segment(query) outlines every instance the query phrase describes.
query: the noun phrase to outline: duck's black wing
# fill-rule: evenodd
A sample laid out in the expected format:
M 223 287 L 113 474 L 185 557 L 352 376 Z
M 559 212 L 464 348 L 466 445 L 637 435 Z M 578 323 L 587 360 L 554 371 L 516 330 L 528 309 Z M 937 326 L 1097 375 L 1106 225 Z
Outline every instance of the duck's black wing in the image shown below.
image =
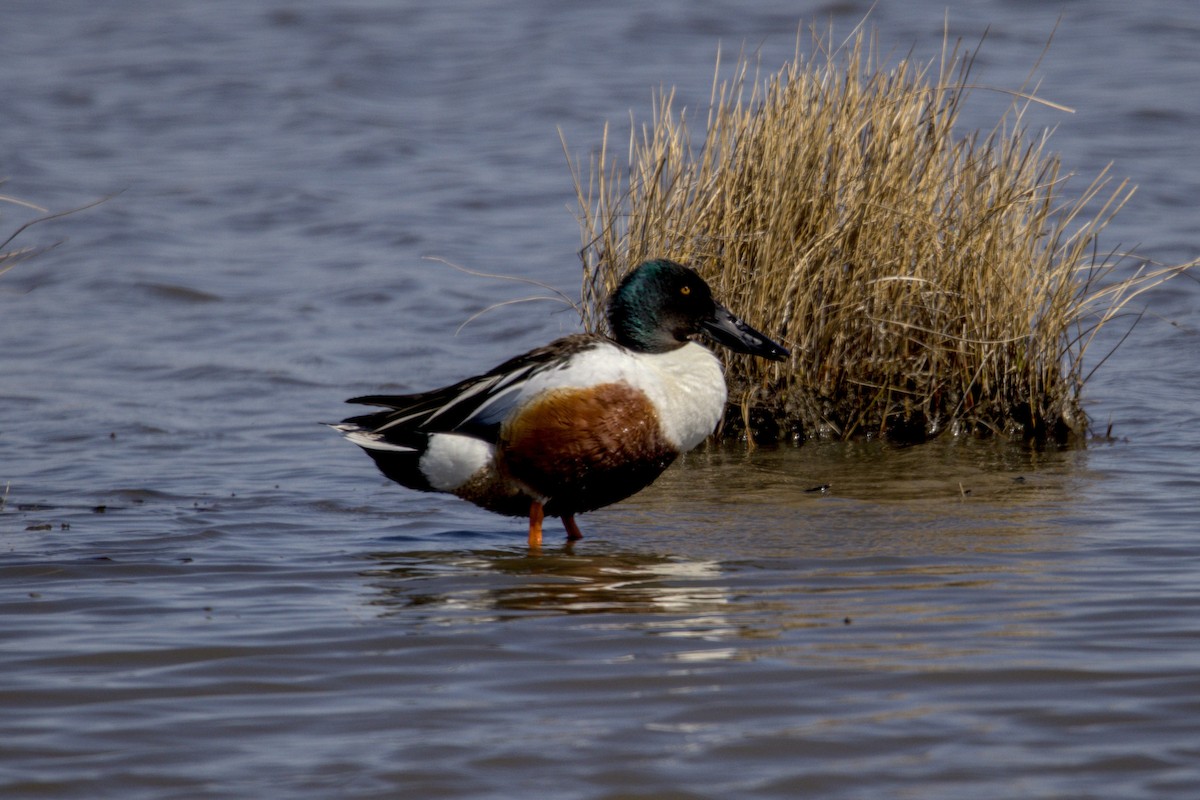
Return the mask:
M 572 355 L 611 341 L 599 335 L 576 334 L 565 337 L 505 362 L 485 374 L 467 379 L 448 387 L 411 395 L 369 395 L 348 399 L 349 403 L 384 407 L 389 410 L 347 418 L 342 424 L 373 434 L 372 438 L 401 446 L 411 446 L 431 433 L 461 433 L 495 443 L 500 425 L 514 406 L 525 382 L 539 372 L 557 367 Z

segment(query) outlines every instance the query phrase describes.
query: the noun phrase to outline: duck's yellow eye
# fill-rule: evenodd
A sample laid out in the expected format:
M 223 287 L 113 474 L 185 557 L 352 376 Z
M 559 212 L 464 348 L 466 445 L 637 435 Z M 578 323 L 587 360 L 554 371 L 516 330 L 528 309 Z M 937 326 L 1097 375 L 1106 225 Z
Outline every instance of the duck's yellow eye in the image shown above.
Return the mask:
M 690 295 L 691 291 L 691 286 L 684 286 L 680 288 L 680 293 L 684 296 Z

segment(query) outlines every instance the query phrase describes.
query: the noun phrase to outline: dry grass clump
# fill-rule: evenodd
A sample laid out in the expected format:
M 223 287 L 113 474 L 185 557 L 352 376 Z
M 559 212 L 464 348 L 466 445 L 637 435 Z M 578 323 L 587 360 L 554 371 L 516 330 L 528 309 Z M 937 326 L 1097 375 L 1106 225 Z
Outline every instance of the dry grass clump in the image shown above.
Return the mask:
M 741 58 L 731 80 L 715 83 L 702 147 L 694 147 L 684 114 L 674 111 L 672 91 L 656 95 L 652 124 L 632 134 L 625 163 L 609 150 L 607 132 L 586 186 L 575 167 L 584 245 L 584 325 L 593 331 L 603 324 L 602 304 L 620 276 L 645 258 L 665 256 L 693 265 L 732 309 L 794 350 L 785 365 L 747 358 L 731 358 L 727 372 L 734 409 L 726 418 L 725 433 L 807 438 L 881 435 L 913 442 L 947 430 L 1063 440 L 1086 433 L 1087 419 L 1080 406 L 1084 353 L 1098 331 L 1139 294 L 1181 269 L 1149 271 L 1105 286 L 1118 259 L 1097 256 L 1097 236 L 1133 191 L 1101 174 L 1076 199 L 1061 199 L 1066 178 L 1044 135 L 1031 136 L 1021 123 L 1033 95 L 1015 91 L 1013 105 L 990 133 L 957 137 L 954 127 L 965 97 L 973 54 L 947 48 L 935 62 L 923 66 L 906 59 L 885 71 L 873 40 L 860 30 L 839 49 L 814 33 L 816 59 L 796 59 L 765 80 L 750 76 L 750 62 Z

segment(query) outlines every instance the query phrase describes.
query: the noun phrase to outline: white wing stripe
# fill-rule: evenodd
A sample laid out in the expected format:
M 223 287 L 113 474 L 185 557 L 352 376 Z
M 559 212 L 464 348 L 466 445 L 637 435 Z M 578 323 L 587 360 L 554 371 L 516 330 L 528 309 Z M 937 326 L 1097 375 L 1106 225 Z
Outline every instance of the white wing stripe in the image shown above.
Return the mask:
M 384 451 L 405 452 L 416 452 L 416 448 L 390 443 L 373 433 L 359 430 L 348 430 L 348 426 L 337 426 L 343 433 L 346 439 L 359 446 L 367 449 Z

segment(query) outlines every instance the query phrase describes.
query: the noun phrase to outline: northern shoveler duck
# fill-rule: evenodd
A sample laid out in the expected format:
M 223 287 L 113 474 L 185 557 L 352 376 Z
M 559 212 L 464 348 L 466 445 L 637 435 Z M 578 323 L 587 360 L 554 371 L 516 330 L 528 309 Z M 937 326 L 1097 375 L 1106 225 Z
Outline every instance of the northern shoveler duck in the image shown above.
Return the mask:
M 384 411 L 351 417 L 333 426 L 368 453 L 386 476 L 411 489 L 452 493 L 493 512 L 529 518 L 529 546 L 540 546 L 544 515 L 561 517 L 569 541 L 582 538 L 574 515 L 621 501 L 649 485 L 681 454 L 698 445 L 715 430 L 726 408 L 726 385 L 718 358 L 692 338 L 701 332 L 733 351 L 779 360 L 787 359 L 789 351 L 747 325 L 714 299 L 709 286 L 693 270 L 667 259 L 643 263 L 626 275 L 608 301 L 606 315 L 613 335 L 574 334 L 512 359 L 483 374 L 444 388 L 413 395 L 356 397 L 346 402 L 385 407 Z

